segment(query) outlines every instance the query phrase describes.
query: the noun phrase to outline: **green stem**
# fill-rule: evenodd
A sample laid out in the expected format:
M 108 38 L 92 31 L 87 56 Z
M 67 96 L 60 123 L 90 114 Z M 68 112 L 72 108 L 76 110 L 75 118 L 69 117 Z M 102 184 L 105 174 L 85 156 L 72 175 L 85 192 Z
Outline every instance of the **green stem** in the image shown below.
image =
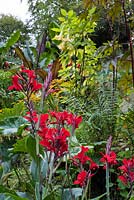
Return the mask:
M 51 184 L 51 182 L 53 174 L 54 162 L 54 158 L 52 158 L 50 169 L 49 177 L 48 182 L 48 184 Z
M 110 200 L 110 190 L 109 177 L 110 173 L 109 175 L 110 172 L 109 169 L 109 165 L 110 164 L 106 163 L 106 190 L 107 200 Z
M 61 158 L 54 169 L 53 168 L 53 172 L 54 174 L 62 162 L 62 158 Z
M 37 165 L 38 165 L 37 167 L 38 181 L 39 185 L 38 183 L 39 198 L 39 199 L 36 200 L 41 200 L 42 198 L 42 192 L 41 187 L 42 189 L 41 182 L 40 172 L 41 170 L 40 162 L 40 158 L 39 154 L 40 156 L 39 147 L 39 136 L 37 132 L 38 132 L 40 126 L 40 122 L 41 114 L 39 114 L 38 121 L 36 127 L 36 132 L 35 136 L 36 144 L 36 154 L 38 158 Z M 45 91 L 43 87 L 42 92 L 42 94 L 40 104 L 40 113 L 42 112 L 44 104 L 44 95 Z
M 45 184 L 46 189 L 46 193 L 48 196 L 49 192 L 49 189 L 51 192 L 52 188 L 52 184 L 51 183 L 53 175 L 54 163 L 54 157 L 53 159 L 52 154 L 50 151 L 49 159 L 47 156 L 47 159 L 51 162 L 48 163 L 48 170 L 47 175 L 48 175 L 46 179 L 46 186 Z M 50 167 L 49 163 L 51 163 L 51 165 Z
M 88 178 L 87 184 L 85 188 L 82 196 L 82 200 L 85 200 L 83 199 L 87 200 L 87 196 L 88 191 L 90 182 L 90 180 L 92 179 Z M 91 198 L 88 199 L 89 200 Z

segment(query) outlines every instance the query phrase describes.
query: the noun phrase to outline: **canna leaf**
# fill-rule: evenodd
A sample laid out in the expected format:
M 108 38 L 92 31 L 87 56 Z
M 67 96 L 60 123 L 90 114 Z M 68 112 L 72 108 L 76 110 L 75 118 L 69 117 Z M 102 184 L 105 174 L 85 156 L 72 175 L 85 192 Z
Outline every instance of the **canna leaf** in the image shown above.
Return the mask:
M 15 32 L 14 32 L 7 41 L 5 45 L 6 49 L 8 49 L 16 43 L 19 39 L 20 35 L 20 31 L 19 30 Z
M 27 59 L 24 54 L 22 50 L 18 47 L 17 48 L 16 46 L 15 51 L 18 57 L 22 60 L 25 67 L 31 69 L 32 69 L 32 62 Z
M 20 35 L 20 31 L 17 31 L 13 33 L 9 38 L 6 43 L 3 44 L 0 48 L 0 53 L 4 53 L 5 52 L 19 40 Z

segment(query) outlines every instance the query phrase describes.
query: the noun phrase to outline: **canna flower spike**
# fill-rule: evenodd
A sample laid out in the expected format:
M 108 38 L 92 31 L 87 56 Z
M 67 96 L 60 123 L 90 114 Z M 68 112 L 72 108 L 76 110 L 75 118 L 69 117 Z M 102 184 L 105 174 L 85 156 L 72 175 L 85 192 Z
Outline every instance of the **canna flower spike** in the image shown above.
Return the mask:
M 37 82 L 36 77 L 34 70 L 31 70 L 27 69 L 23 66 L 21 66 L 21 69 L 16 75 L 12 76 L 12 82 L 13 84 L 7 88 L 9 89 L 7 90 L 14 90 L 21 91 L 27 94 L 28 95 L 29 93 L 29 95 L 33 92 L 35 92 L 42 88 L 42 84 Z

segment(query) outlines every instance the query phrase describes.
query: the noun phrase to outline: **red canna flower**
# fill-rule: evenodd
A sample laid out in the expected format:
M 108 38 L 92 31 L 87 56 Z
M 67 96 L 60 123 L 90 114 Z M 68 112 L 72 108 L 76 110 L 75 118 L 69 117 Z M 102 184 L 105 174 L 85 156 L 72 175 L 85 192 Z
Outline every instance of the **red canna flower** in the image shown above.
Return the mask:
M 79 116 L 73 115 L 71 112 L 70 115 L 69 115 L 67 120 L 68 124 L 72 125 L 74 129 L 78 128 L 79 125 L 82 121 L 82 116 Z
M 22 69 L 21 67 L 22 70 L 21 71 L 22 76 L 24 73 L 24 75 L 27 74 L 27 77 L 30 79 L 35 79 L 36 77 L 34 70 L 25 69 L 24 65 Z
M 32 111 L 31 113 L 29 112 L 26 113 L 27 115 L 23 117 L 30 122 L 32 122 L 37 123 L 38 121 L 38 117 L 36 111 Z
M 67 138 L 70 137 L 70 134 L 66 129 L 62 128 L 59 130 L 55 128 L 47 128 L 47 127 L 43 129 L 38 132 L 38 133 L 41 137 L 41 139 L 40 144 L 46 148 L 47 150 L 55 153 L 56 158 L 63 156 L 64 154 L 68 152 L 68 143 Z
M 76 155 L 72 158 L 74 164 L 78 166 L 80 164 L 84 165 L 86 162 L 92 160 L 86 155 L 84 154 L 90 149 L 87 147 L 81 146 L 81 151 Z
M 30 93 L 38 90 L 42 88 L 42 84 L 38 83 L 36 80 L 36 76 L 34 71 L 33 70 L 25 69 L 24 66 L 21 66 L 21 71 L 12 77 L 12 79 L 13 85 L 8 87 L 9 90 L 13 90 L 14 89 L 18 91 L 22 91 L 25 92 L 23 91 L 27 92 L 26 91 Z
M 113 151 L 112 151 L 108 154 L 104 154 L 101 152 L 102 157 L 103 156 L 100 160 L 102 163 L 110 163 L 108 164 L 113 165 L 117 164 L 116 157 L 116 153 Z
M 121 182 L 125 185 L 127 185 L 128 182 L 127 177 L 122 175 L 123 176 L 118 176 L 118 179 L 122 181 Z
M 90 160 L 90 164 L 89 169 L 91 170 L 95 170 L 99 168 L 99 167 L 94 161 Z
M 120 171 L 121 169 L 122 175 L 118 177 L 124 184 L 128 184 L 132 185 L 133 182 L 134 184 L 134 158 L 128 159 L 124 158 L 122 162 L 123 162 L 123 165 L 119 167 Z
M 45 114 L 41 114 L 40 117 L 40 128 L 42 128 L 46 127 L 46 124 L 49 118 L 49 116 L 46 112 Z
M 64 125 L 66 122 L 68 118 L 69 114 L 67 111 L 59 112 L 54 111 L 50 111 L 50 115 L 56 119 L 56 122 L 54 123 Z
M 31 111 L 33 112 L 28 112 L 26 113 L 27 115 L 23 117 L 30 122 L 32 122 L 36 125 L 38 123 L 38 119 L 40 122 L 40 127 L 41 129 L 46 127 L 46 123 L 48 120 L 49 115 L 47 114 L 45 114 L 37 115 L 36 111 Z
M 77 176 L 77 178 L 74 182 L 74 184 L 76 184 L 77 186 L 77 184 L 81 186 L 85 186 L 86 184 L 87 177 L 88 173 L 84 170 L 80 172 Z
M 21 91 L 23 88 L 21 84 L 19 82 L 19 76 L 17 75 L 13 76 L 12 77 L 12 81 L 13 85 L 9 86 L 8 89 L 9 90 L 14 90 L 14 89 L 18 91 Z
M 31 80 L 29 84 L 31 89 L 31 92 L 37 91 L 42 88 L 42 84 L 38 83 L 34 78 L 33 80 Z
M 54 123 L 63 125 L 66 124 L 71 125 L 75 128 L 73 129 L 78 128 L 78 126 L 81 122 L 82 121 L 82 117 L 80 116 L 73 115 L 72 113 L 68 113 L 67 111 L 59 112 L 54 111 L 50 111 L 50 115 L 56 119 L 56 122 Z

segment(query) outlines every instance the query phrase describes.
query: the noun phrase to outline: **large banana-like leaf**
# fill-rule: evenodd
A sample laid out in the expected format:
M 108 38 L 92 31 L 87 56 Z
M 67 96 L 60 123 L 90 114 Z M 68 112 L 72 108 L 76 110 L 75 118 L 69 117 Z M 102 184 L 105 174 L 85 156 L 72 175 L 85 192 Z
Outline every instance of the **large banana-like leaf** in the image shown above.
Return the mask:
M 22 132 L 26 126 L 27 122 L 23 117 L 11 117 L 4 120 L 5 121 L 0 121 L 0 134 L 4 135 L 8 135 L 15 134 L 17 133 L 21 135 Z
M 22 50 L 18 47 L 16 47 L 15 50 L 15 52 L 19 58 L 23 61 L 24 66 L 30 69 L 32 69 L 32 62 L 27 59 Z
M 0 48 L 0 53 L 4 52 L 3 53 L 5 52 L 19 40 L 20 35 L 20 31 L 17 31 L 13 33 L 6 42 L 6 43 L 3 44 Z

